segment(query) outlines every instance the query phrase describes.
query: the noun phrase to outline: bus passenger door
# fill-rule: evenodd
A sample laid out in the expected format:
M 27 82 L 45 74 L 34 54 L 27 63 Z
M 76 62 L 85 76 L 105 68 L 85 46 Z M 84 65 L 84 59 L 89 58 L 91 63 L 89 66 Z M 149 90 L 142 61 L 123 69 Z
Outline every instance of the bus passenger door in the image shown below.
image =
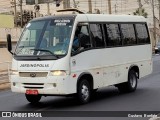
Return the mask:
M 99 68 L 100 64 L 96 59 L 97 58 L 97 54 L 95 54 L 95 51 L 97 50 L 92 49 L 92 44 L 89 33 L 89 28 L 88 24 L 82 23 L 80 25 L 79 23 L 76 29 L 75 34 L 75 35 L 72 46 L 71 69 L 71 74 L 77 74 L 79 75 L 83 73 L 87 73 L 92 75 L 93 76 L 94 84 L 93 88 L 97 88 L 102 86 L 103 84 L 103 80 L 102 76 L 103 76 L 102 68 Z

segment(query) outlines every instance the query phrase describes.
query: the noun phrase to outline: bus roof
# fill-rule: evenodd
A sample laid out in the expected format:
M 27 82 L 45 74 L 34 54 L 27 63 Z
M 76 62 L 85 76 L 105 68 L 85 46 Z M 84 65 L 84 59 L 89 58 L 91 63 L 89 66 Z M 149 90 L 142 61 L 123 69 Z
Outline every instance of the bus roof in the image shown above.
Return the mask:
M 83 22 L 83 18 L 84 20 L 86 15 L 86 19 L 87 18 L 89 22 L 146 22 L 146 18 L 145 18 L 142 16 L 125 15 L 116 15 L 102 14 L 78 14 L 76 18 L 79 22 L 80 21 L 82 20 Z
M 101 14 L 72 14 L 68 15 L 64 14 L 64 15 L 62 14 L 60 15 L 48 16 L 44 17 L 36 18 L 30 21 L 32 21 L 43 20 L 55 18 L 68 17 L 75 17 L 77 22 L 145 22 L 147 21 L 146 18 L 145 18 L 142 16 L 126 15 L 117 15 Z

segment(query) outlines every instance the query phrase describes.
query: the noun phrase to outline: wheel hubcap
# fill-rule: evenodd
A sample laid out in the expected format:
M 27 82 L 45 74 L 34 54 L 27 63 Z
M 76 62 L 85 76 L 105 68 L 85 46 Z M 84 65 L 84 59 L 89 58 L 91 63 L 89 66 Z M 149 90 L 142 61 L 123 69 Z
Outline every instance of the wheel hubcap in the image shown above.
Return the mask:
M 82 85 L 82 89 L 81 90 L 82 96 L 84 100 L 88 100 L 87 99 L 89 96 L 89 91 L 87 86 L 86 85 Z

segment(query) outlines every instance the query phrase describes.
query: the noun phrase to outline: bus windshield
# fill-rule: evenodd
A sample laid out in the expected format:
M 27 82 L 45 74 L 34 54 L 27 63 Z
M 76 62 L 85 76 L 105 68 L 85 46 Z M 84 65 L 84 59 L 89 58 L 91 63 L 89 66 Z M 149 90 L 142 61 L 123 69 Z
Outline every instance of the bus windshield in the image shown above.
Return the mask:
M 29 23 L 28 23 L 23 32 L 18 43 L 15 53 L 16 56 L 43 56 L 44 59 L 44 56 L 50 56 L 56 58 L 60 58 L 56 56 L 64 56 L 67 54 L 69 45 L 73 22 L 73 19 L 65 18 L 54 18 L 56 19 L 34 21 Z

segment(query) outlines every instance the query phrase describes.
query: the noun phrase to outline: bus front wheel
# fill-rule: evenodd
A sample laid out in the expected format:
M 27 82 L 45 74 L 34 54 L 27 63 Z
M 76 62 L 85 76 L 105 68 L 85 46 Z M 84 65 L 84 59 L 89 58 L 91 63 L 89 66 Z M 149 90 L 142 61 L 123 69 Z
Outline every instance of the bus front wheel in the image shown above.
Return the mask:
M 77 90 L 77 97 L 79 101 L 81 104 L 85 104 L 85 103 L 89 102 L 91 95 L 91 87 L 89 83 L 86 79 L 84 79 L 80 80 L 80 81 L 77 87 L 78 87 Z
M 29 102 L 34 104 L 39 102 L 41 98 L 41 95 L 29 95 L 25 94 L 26 98 Z
M 138 79 L 135 71 L 134 70 L 130 70 L 128 74 L 128 81 L 124 83 L 122 83 L 118 85 L 117 86 L 120 92 L 134 92 L 136 90 L 137 86 L 137 81 L 138 83 L 137 79 Z

